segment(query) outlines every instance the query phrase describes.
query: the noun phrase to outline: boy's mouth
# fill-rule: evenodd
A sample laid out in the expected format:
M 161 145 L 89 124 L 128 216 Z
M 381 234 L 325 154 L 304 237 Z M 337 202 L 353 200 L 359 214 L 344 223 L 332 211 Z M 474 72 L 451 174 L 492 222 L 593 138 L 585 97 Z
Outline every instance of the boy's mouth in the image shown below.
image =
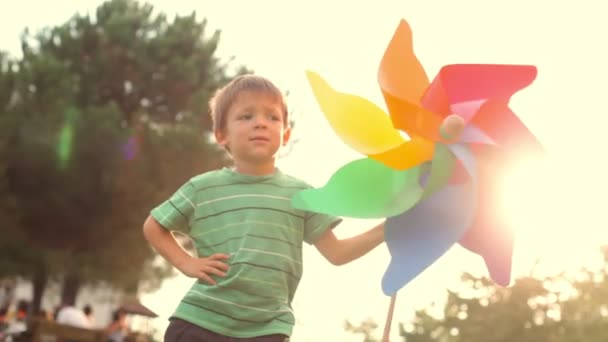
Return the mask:
M 268 142 L 269 140 L 268 138 L 262 137 L 254 137 L 249 139 L 251 141 L 261 141 Z

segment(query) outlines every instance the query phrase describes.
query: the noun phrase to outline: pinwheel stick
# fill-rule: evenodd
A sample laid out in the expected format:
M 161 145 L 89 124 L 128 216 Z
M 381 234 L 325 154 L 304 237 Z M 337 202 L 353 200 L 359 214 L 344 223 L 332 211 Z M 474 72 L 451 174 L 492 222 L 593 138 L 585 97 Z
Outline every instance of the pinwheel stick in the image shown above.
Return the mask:
M 393 319 L 393 315 L 395 306 L 397 292 L 391 296 L 391 298 L 388 311 L 383 334 L 382 342 L 389 342 L 389 337 L 391 328 L 391 324 Z

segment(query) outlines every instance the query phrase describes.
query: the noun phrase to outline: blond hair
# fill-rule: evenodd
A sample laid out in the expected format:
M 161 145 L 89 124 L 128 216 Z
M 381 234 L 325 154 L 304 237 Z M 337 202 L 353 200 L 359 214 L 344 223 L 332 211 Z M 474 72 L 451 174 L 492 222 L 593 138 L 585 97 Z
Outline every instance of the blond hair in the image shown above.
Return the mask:
M 214 131 L 219 130 L 223 130 L 226 126 L 226 121 L 227 115 L 231 107 L 236 100 L 239 94 L 245 91 L 256 91 L 263 92 L 271 96 L 281 104 L 284 124 L 288 126 L 288 110 L 282 93 L 271 81 L 263 77 L 254 75 L 242 75 L 235 78 L 223 87 L 217 90 L 215 94 L 209 102 L 210 114 L 212 121 Z

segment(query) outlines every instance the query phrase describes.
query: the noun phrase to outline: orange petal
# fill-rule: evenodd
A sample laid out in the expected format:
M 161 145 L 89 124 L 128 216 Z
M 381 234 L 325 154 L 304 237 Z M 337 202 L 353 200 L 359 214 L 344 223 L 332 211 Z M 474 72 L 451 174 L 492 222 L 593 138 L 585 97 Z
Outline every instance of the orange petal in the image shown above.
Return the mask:
M 414 105 L 419 106 L 423 95 L 430 82 L 422 66 L 416 57 L 413 50 L 412 32 L 407 22 L 402 19 L 389 44 L 381 61 L 379 71 L 378 78 L 383 92 L 390 94 Z
M 389 44 L 381 61 L 378 74 L 378 81 L 394 126 L 406 132 L 411 136 L 420 135 L 418 126 L 432 113 L 421 108 L 420 101 L 429 84 L 429 80 L 422 66 L 415 55 L 413 49 L 412 32 L 406 20 L 401 20 Z

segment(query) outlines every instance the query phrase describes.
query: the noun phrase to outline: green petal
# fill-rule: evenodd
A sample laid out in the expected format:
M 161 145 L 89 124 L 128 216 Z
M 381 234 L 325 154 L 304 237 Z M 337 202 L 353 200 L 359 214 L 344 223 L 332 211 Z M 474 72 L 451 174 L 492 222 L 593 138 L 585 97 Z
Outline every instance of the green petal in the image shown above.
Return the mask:
M 320 188 L 301 191 L 292 198 L 292 204 L 295 208 L 308 211 L 346 217 L 361 218 L 383 218 L 398 215 L 411 208 L 423 198 L 436 191 L 446 184 L 452 172 L 455 159 L 446 146 L 437 143 L 435 151 L 433 162 L 424 164 L 404 170 L 396 170 L 370 158 L 356 160 L 345 165 L 336 171 L 329 180 L 326 185 Z M 420 184 L 420 178 L 426 171 L 431 171 L 425 189 Z
M 369 158 L 353 161 L 338 169 L 323 188 L 300 191 L 293 197 L 292 202 L 294 208 L 315 212 L 341 216 L 361 218 L 379 218 L 397 215 L 416 203 L 422 194 L 422 189 L 418 183 L 421 167 L 416 167 L 403 171 L 398 171 L 388 167 L 381 163 Z

